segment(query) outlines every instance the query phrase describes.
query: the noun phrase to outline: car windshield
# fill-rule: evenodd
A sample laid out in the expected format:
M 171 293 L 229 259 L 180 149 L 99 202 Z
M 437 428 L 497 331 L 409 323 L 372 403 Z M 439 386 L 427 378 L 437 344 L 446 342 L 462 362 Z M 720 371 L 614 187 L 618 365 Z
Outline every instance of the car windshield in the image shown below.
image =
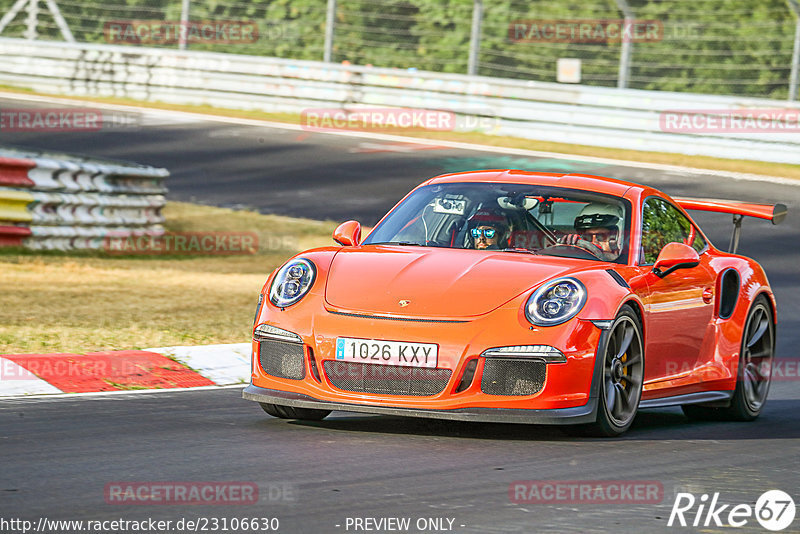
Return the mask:
M 415 190 L 375 228 L 363 244 L 386 244 L 504 251 L 510 253 L 528 253 L 624 263 L 627 258 L 630 211 L 630 202 L 618 197 L 578 190 L 522 184 L 492 183 L 448 183 L 428 185 Z

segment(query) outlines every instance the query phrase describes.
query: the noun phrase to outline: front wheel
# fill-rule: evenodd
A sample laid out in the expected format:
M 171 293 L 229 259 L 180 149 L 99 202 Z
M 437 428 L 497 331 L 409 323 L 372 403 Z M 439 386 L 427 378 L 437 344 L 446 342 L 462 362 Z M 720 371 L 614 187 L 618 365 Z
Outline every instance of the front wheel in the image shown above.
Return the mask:
M 602 350 L 598 351 L 598 356 L 603 358 L 603 369 L 600 386 L 597 417 L 596 421 L 584 429 L 591 435 L 610 437 L 618 436 L 629 429 L 637 413 L 642 390 L 644 367 L 644 356 L 642 336 L 642 329 L 639 318 L 630 306 L 624 305 L 611 327 Z
M 274 417 L 285 419 L 292 419 L 314 421 L 318 421 L 323 419 L 328 416 L 331 412 L 330 410 L 325 410 L 301 408 L 265 403 L 259 403 L 263 410 L 268 414 Z

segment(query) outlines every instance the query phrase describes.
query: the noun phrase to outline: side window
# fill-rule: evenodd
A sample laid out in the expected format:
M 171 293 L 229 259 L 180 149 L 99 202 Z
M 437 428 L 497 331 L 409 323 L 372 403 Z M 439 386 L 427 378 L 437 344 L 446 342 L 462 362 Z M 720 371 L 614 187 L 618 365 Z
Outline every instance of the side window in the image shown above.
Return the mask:
M 699 232 L 695 232 L 694 239 L 690 244 L 698 253 L 698 254 L 705 250 L 707 246 L 707 244 L 705 240 Z
M 676 208 L 664 200 L 657 198 L 650 198 L 645 201 L 643 208 L 641 263 L 646 264 L 654 264 L 662 248 L 670 242 L 679 242 L 692 246 L 699 253 L 705 249 L 707 243 L 688 219 Z

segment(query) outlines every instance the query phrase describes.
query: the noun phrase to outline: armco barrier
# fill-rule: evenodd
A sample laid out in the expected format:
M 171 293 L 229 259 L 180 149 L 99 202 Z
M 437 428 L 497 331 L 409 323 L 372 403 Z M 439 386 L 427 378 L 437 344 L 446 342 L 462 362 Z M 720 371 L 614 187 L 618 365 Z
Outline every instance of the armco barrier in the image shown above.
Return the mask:
M 491 118 L 488 133 L 576 144 L 791 163 L 800 163 L 800 133 L 797 129 L 771 132 L 703 133 L 670 133 L 662 130 L 661 113 L 670 110 L 715 110 L 723 113 L 745 109 L 774 109 L 799 111 L 798 104 L 772 100 L 596 87 L 427 72 L 377 68 L 275 58 L 118 45 L 83 44 L 0 38 L 0 84 L 31 88 L 43 92 L 85 96 L 111 96 L 179 104 L 200 104 L 239 109 L 255 109 L 277 112 L 298 112 L 310 108 L 406 107 L 452 111 L 462 116 Z
M 33 195 L 28 191 L 9 189 L 0 189 L 0 221 L 13 222 L 30 222 L 33 218 L 26 208 L 34 199 Z
M 4 157 L 0 157 L 0 167 L 3 171 L 0 175 L 0 187 L 5 186 L 32 187 L 34 183 L 29 177 L 29 173 L 32 168 L 36 167 L 36 162 L 29 159 L 25 159 Z
M 13 150 L 0 149 L 0 246 L 23 246 L 36 250 L 101 248 L 108 234 L 116 236 L 160 235 L 164 233 L 161 211 L 165 203 L 163 180 L 169 175 L 165 169 L 49 155 L 23 153 Z
M 21 226 L 4 226 L 0 222 L 0 246 L 22 246 L 27 238 L 32 234 L 31 230 L 29 228 Z

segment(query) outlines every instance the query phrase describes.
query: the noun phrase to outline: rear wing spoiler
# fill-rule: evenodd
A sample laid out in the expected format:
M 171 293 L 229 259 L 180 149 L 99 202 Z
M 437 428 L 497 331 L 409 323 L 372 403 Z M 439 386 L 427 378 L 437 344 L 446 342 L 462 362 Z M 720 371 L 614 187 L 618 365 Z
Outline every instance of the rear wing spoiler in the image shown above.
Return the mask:
M 749 203 L 727 200 L 686 198 L 674 198 L 673 200 L 685 210 L 694 210 L 733 214 L 733 220 L 734 228 L 728 252 L 735 253 L 738 247 L 743 216 L 748 216 L 768 220 L 774 225 L 779 224 L 786 218 L 787 208 L 784 204 L 765 204 Z

